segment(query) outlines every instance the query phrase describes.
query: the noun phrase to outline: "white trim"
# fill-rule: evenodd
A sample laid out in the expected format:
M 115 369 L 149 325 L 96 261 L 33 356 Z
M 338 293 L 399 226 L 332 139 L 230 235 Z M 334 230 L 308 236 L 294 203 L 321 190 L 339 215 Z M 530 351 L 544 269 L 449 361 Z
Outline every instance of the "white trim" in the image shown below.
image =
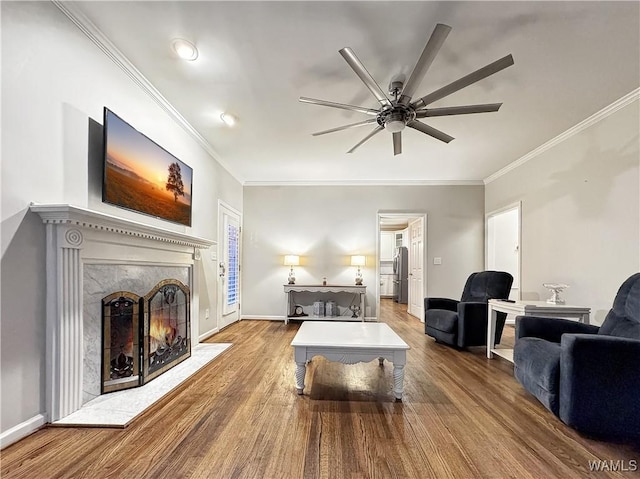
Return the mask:
M 245 315 L 240 316 L 242 320 L 256 320 L 277 321 L 284 321 L 285 317 L 281 315 Z M 366 316 L 365 321 L 377 321 L 377 316 Z M 304 320 L 304 316 L 299 318 L 289 318 L 290 321 L 292 319 L 297 320 Z M 328 318 L 329 321 L 332 318 Z
M 11 428 L 0 435 L 0 450 L 22 439 L 35 432 L 47 423 L 45 415 L 39 414 Z
M 205 340 L 219 332 L 219 329 L 220 328 L 216 327 L 198 336 L 199 340 L 199 343 L 201 343 Z
M 604 108 L 552 139 L 501 169 L 483 180 L 485 185 L 495 180 L 532 159 L 576 134 L 586 129 L 635 101 L 640 99 L 640 88 L 638 88 Z
M 285 317 L 281 315 L 251 315 L 243 314 L 241 317 L 242 320 L 258 320 L 279 321 L 284 321 Z
M 222 160 L 220 155 L 213 147 L 182 115 L 127 58 L 99 29 L 96 25 L 71 2 L 56 0 L 51 0 L 54 5 L 65 15 L 116 65 L 139 87 L 167 113 L 180 126 L 215 160 L 234 178 L 242 183 L 241 179 L 232 174 L 227 164 Z
M 425 212 L 389 210 L 378 210 L 376 214 L 376 247 L 375 251 L 376 257 L 376 288 L 375 292 L 376 308 L 376 313 L 380 313 L 380 247 L 381 217 L 400 217 L 414 220 L 419 218 L 423 218 L 423 297 L 427 297 L 428 287 L 427 289 L 428 264 L 429 264 L 427 255 L 428 247 L 428 214 Z M 424 323 L 424 311 L 420 317 L 413 316 Z M 377 321 L 377 316 L 370 319 Z
M 224 249 L 225 243 L 224 215 L 237 217 L 239 229 L 238 244 L 238 265 L 239 269 L 237 290 L 238 306 L 237 312 L 233 311 L 225 313 L 223 282 L 220 275 L 217 276 L 217 288 L 218 298 L 216 312 L 217 315 L 216 320 L 219 330 L 223 329 L 236 321 L 221 326 L 224 317 L 237 314 L 237 321 L 241 320 L 242 316 L 242 300 L 243 270 L 242 272 L 243 254 L 242 246 L 243 236 L 242 230 L 243 224 L 243 217 L 242 213 L 221 199 L 217 200 L 217 235 L 218 239 L 217 250 L 217 268 L 219 274 L 220 270 L 220 265 L 226 258 Z
M 517 210 L 518 224 L 518 275 L 517 300 L 521 300 L 522 288 L 522 201 L 517 201 L 494 210 L 485 214 L 484 228 L 485 232 L 484 237 L 485 250 L 484 251 L 485 261 L 484 259 L 485 270 L 488 270 L 488 263 L 489 255 L 488 251 L 489 245 L 489 219 L 494 216 L 516 209 Z
M 480 186 L 484 185 L 483 180 L 394 180 L 372 179 L 370 180 L 296 180 L 252 181 L 245 181 L 241 184 L 246 187 L 275 186 Z

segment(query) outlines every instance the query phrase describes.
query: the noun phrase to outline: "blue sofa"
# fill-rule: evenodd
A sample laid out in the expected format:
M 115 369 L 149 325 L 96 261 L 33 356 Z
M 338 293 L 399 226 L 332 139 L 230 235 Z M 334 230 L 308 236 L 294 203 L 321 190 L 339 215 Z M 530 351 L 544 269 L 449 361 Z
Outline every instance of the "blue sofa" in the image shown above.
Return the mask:
M 559 319 L 530 316 L 517 316 L 516 321 L 516 338 L 514 350 L 514 374 L 518 381 L 548 409 L 565 423 L 579 431 L 596 436 L 619 437 L 640 437 L 640 273 L 636 273 L 627 279 L 619 289 L 611 309 L 600 327 Z

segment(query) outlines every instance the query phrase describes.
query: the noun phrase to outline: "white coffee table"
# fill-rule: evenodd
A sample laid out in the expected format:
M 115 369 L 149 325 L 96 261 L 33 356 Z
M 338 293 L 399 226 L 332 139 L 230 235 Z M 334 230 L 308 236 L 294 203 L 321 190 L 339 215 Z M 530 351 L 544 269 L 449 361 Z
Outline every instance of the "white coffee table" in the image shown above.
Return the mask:
M 306 365 L 314 356 L 319 355 L 324 357 L 330 361 L 340 362 L 344 364 L 353 364 L 361 362 L 369 362 L 377 358 L 382 366 L 385 358 L 393 364 L 394 394 L 397 400 L 401 400 L 403 392 L 404 367 L 406 363 L 406 351 L 411 348 L 386 324 L 382 323 L 319 321 L 305 321 L 301 326 L 291 344 L 294 348 L 294 356 L 296 364 L 296 387 L 298 394 L 303 394 Z

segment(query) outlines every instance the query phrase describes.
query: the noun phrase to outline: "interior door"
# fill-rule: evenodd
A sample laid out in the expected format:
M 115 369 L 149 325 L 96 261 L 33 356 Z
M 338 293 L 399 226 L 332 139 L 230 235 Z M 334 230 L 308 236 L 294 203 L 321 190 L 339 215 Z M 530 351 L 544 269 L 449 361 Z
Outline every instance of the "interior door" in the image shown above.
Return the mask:
M 219 330 L 240 319 L 240 251 L 241 217 L 239 212 L 220 201 L 218 211 L 218 243 L 220 250 L 218 255 L 219 261 L 219 289 L 218 320 Z
M 516 300 L 520 299 L 520 209 L 520 203 L 488 214 L 486 218 L 486 228 L 487 234 L 486 245 L 486 269 L 510 272 L 514 278 L 509 298 Z
M 408 228 L 409 232 L 409 256 L 408 260 L 409 266 L 409 276 L 408 307 L 407 312 L 423 321 L 424 316 L 423 312 L 424 290 L 424 251 L 425 247 L 424 228 L 424 218 L 420 217 L 409 224 Z

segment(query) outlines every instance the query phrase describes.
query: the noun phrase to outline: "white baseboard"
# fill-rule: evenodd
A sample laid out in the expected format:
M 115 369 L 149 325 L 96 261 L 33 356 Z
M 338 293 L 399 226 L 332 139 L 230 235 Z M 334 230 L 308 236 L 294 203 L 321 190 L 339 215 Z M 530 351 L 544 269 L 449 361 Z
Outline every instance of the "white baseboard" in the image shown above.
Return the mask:
M 0 434 L 0 449 L 3 449 L 8 446 L 33 433 L 46 424 L 46 417 L 40 414 L 24 422 L 15 426 L 12 428 Z
M 272 315 L 242 315 L 241 319 L 246 320 L 244 319 L 251 320 L 258 320 L 279 321 L 284 321 L 284 316 Z M 377 316 L 371 316 L 369 317 L 365 317 L 365 321 L 378 321 Z M 303 318 L 301 317 L 297 318 L 292 318 L 295 319 L 300 320 Z
M 215 334 L 219 332 L 219 328 L 216 327 L 200 335 L 199 334 L 198 340 L 199 338 L 199 342 L 202 342 Z
M 284 316 L 278 315 L 242 315 L 241 319 L 254 320 L 258 320 L 279 321 L 284 321 Z

